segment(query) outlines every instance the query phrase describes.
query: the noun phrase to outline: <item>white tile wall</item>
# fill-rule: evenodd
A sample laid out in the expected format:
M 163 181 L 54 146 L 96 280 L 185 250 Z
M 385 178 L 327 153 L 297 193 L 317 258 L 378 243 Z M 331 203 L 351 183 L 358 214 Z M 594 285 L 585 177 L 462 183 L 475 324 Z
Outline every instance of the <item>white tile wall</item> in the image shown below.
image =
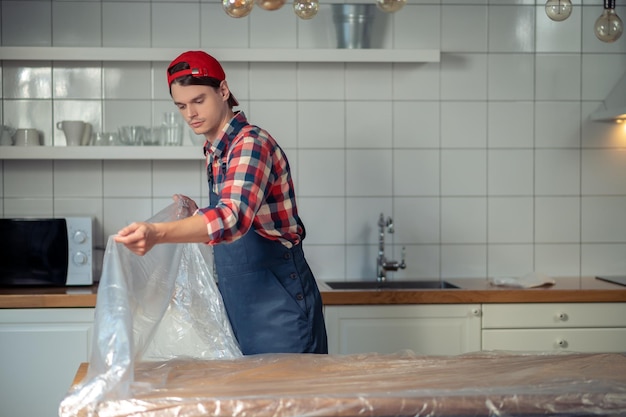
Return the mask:
M 509 150 L 511 149 L 492 149 L 488 151 L 488 194 L 491 196 L 529 196 L 533 194 L 533 154 L 531 150 L 521 149 Z
M 533 93 L 533 85 L 535 80 L 534 67 L 535 63 L 534 56 L 529 54 L 519 54 L 490 54 L 488 65 L 488 98 L 492 100 L 531 100 L 534 98 Z
M 151 46 L 150 32 L 150 3 L 123 2 L 102 2 L 102 46 L 107 47 L 122 47 L 132 45 L 136 47 L 147 47 Z
M 434 149 L 396 149 L 393 155 L 393 195 L 397 197 L 404 196 L 433 196 L 439 194 L 440 180 L 440 173 L 439 152 Z
M 444 148 L 485 148 L 487 140 L 487 127 L 484 122 L 487 114 L 487 105 L 485 101 L 450 101 L 441 103 L 441 146 Z
M 487 267 L 491 274 L 495 276 L 516 276 L 518 270 L 533 270 L 533 248 L 531 244 L 493 244 L 488 246 L 487 251 Z
M 579 197 L 560 197 L 536 197 L 534 211 L 535 215 L 534 224 L 534 241 L 541 243 L 564 242 L 576 243 L 580 241 L 580 202 Z
M 374 44 L 389 48 L 441 48 L 441 62 L 420 64 L 266 63 L 224 63 L 231 88 L 252 121 L 268 129 L 283 146 L 292 164 L 300 211 L 309 232 L 304 246 L 311 266 L 319 279 L 374 279 L 378 232 L 376 223 L 381 212 L 395 218 L 396 234 L 387 236 L 387 256 L 399 259 L 405 246 L 407 269 L 394 274 L 396 278 L 413 279 L 521 275 L 534 270 L 554 275 L 624 274 L 626 270 L 626 126 L 592 122 L 588 119 L 626 69 L 626 35 L 612 45 L 597 41 L 591 30 L 602 4 L 576 1 L 571 18 L 558 24 L 546 18 L 542 4 L 529 0 L 470 0 L 466 1 L 410 0 L 403 10 L 376 23 Z M 274 13 L 255 9 L 248 18 L 234 19 L 224 14 L 218 1 L 0 0 L 1 46 L 79 46 L 204 48 L 324 48 L 336 45 L 330 4 L 323 1 L 319 16 L 309 21 L 297 20 L 289 5 Z M 151 216 L 169 203 L 172 193 L 185 194 L 206 205 L 206 179 L 202 163 L 178 161 L 2 161 L 0 147 L 0 214 L 4 217 L 85 214 L 97 218 L 99 244 L 126 223 Z M 40 129 L 45 145 L 63 145 L 64 135 L 54 127 L 57 121 L 72 118 L 87 120 L 98 130 L 115 131 L 120 125 L 159 123 L 164 111 L 174 111 L 165 82 L 166 62 L 0 62 L 2 104 L 0 118 L 3 124 Z M 616 11 L 625 19 L 626 7 L 620 4 Z
M 54 46 L 100 46 L 102 43 L 102 31 L 101 26 L 102 22 L 101 9 L 100 4 L 96 2 L 77 1 L 52 2 L 52 37 Z
M 345 218 L 346 230 L 346 241 L 350 244 L 368 244 L 372 245 L 378 243 L 378 230 L 377 226 L 369 221 L 371 218 L 375 218 L 377 223 L 380 213 L 392 213 L 391 200 L 383 197 L 348 197 L 346 200 L 346 210 L 349 215 Z
M 489 52 L 532 52 L 534 48 L 535 30 L 534 32 L 535 10 L 531 7 L 512 5 L 491 5 L 488 10 L 489 16 L 488 41 Z
M 535 116 L 534 111 L 535 104 L 531 101 L 488 101 L 487 128 L 487 140 L 489 148 L 532 148 L 533 144 L 533 133 Z

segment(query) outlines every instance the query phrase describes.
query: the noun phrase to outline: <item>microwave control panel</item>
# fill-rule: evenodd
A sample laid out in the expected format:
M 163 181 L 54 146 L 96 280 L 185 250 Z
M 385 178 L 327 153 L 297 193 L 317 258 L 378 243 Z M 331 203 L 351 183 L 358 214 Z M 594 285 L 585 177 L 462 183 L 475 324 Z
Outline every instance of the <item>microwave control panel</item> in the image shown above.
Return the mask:
M 68 266 L 67 285 L 91 285 L 93 281 L 94 270 L 93 265 L 93 247 L 94 243 L 93 232 L 93 218 L 89 217 L 67 217 L 68 255 Z

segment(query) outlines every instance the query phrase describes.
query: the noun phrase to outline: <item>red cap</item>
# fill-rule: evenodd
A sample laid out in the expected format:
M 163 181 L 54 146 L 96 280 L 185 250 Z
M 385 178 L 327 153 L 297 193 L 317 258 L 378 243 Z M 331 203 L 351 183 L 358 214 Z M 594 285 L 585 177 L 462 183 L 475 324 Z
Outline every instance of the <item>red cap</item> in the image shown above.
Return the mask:
M 221 81 L 225 80 L 226 76 L 221 64 L 213 57 L 203 51 L 188 51 L 183 53 L 173 60 L 168 67 L 167 76 L 169 86 L 177 78 L 187 75 L 191 75 L 195 77 L 209 77 L 217 79 Z M 178 64 L 185 62 L 191 67 L 188 69 L 183 69 L 172 74 L 170 74 L 169 69 Z M 237 101 L 231 93 L 230 97 L 234 105 L 239 105 Z

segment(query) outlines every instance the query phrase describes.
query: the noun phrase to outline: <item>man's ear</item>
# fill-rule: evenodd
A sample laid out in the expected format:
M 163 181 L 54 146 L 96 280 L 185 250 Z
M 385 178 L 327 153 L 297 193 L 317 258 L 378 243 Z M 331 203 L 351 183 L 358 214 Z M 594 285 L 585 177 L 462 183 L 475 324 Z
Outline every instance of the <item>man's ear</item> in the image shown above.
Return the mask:
M 229 87 L 226 80 L 223 80 L 220 84 L 220 85 L 219 89 L 224 101 L 228 101 L 228 100 L 230 96 L 230 92 Z

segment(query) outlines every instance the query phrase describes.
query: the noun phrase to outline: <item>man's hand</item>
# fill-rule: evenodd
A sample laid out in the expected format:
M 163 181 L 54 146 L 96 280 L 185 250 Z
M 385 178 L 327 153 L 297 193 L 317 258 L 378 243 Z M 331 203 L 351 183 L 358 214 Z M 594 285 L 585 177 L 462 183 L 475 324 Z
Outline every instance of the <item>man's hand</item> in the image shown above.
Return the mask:
M 114 238 L 116 242 L 124 244 L 127 248 L 137 255 L 142 256 L 146 254 L 150 250 L 158 243 L 158 234 L 154 224 L 143 222 L 135 222 L 121 229 Z

